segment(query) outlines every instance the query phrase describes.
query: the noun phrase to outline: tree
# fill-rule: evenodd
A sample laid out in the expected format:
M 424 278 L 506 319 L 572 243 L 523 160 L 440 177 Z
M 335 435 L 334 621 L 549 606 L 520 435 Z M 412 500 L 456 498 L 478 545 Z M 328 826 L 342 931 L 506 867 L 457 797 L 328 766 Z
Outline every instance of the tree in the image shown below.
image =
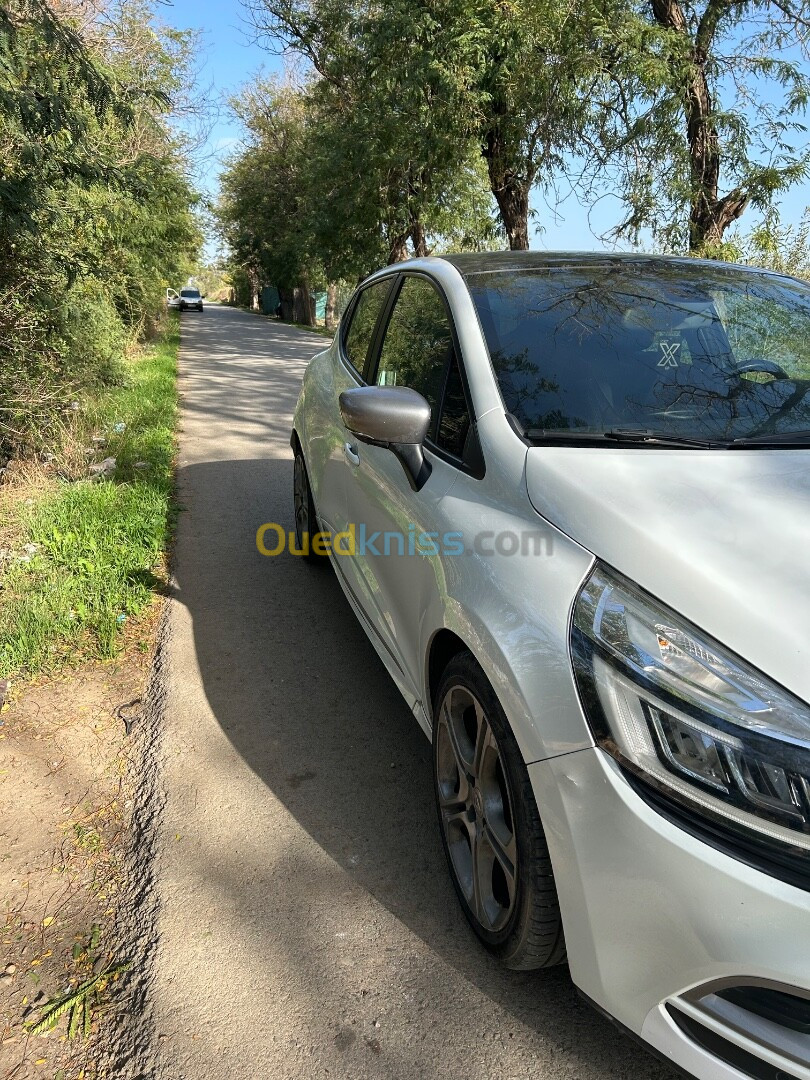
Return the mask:
M 586 123 L 591 103 L 583 90 L 594 63 L 585 15 L 586 4 L 577 5 L 557 0 L 513 0 L 505 3 L 465 2 L 458 4 L 448 27 L 452 38 L 449 54 L 460 57 L 468 107 L 488 171 L 490 184 L 511 249 L 528 249 L 529 194 L 536 185 L 547 187 L 561 168 L 566 153 L 577 147 L 579 133 Z
M 752 0 L 744 5 L 734 0 L 642 0 L 618 18 L 615 10 L 602 22 L 604 63 L 602 152 L 598 159 L 600 170 L 611 157 L 617 165 L 629 211 L 618 231 L 637 240 L 641 228 L 650 227 L 655 241 L 670 249 L 712 254 L 722 242 L 727 229 L 751 206 L 766 210 L 777 196 L 809 173 L 810 162 L 803 119 L 810 92 L 810 79 L 803 64 L 810 21 L 810 5 L 804 0 Z M 614 180 L 617 171 L 609 168 L 602 179 Z
M 394 159 L 410 163 L 407 172 L 396 177 L 397 198 L 388 205 L 409 211 L 424 198 L 435 200 L 437 188 L 463 161 L 470 170 L 469 153 L 481 156 L 510 248 L 528 248 L 529 193 L 535 184 L 549 182 L 565 151 L 572 146 L 590 103 L 580 92 L 584 76 L 594 66 L 577 8 L 555 0 L 392 0 L 383 4 L 337 0 L 248 0 L 255 26 L 273 42 L 281 41 L 306 59 L 352 117 L 363 116 L 378 139 L 365 137 L 374 154 L 411 143 L 416 153 L 392 155 Z M 399 229 L 421 251 L 419 213 L 409 229 Z M 391 259 L 404 249 L 392 242 Z
M 338 280 L 356 280 L 387 261 L 425 254 L 446 243 L 480 246 L 495 235 L 481 161 L 469 139 L 461 148 L 453 141 L 435 146 L 427 132 L 435 88 L 414 82 L 408 90 L 385 77 L 387 49 L 396 43 L 379 40 L 373 70 L 347 54 L 336 78 L 313 78 L 301 88 L 271 80 L 251 86 L 233 104 L 245 130 L 245 143 L 230 161 L 221 179 L 220 220 L 236 266 L 243 271 L 254 295 L 262 284 L 272 282 L 280 289 L 283 318 L 294 317 L 286 305 L 299 302 L 294 321 L 310 321 L 304 298 L 312 287 L 328 285 L 327 292 L 333 298 Z M 403 113 L 422 109 L 424 126 L 402 124 Z
M 417 50 L 408 82 L 400 80 L 397 67 L 401 45 L 396 27 L 366 27 L 364 49 L 340 63 L 340 83 L 324 78 L 314 81 L 310 89 L 314 123 L 308 145 L 308 184 L 313 212 L 313 238 L 330 278 L 355 279 L 382 263 L 399 261 L 411 254 L 419 257 L 445 245 L 480 248 L 496 237 L 485 173 L 473 139 L 448 122 L 452 104 L 450 92 L 431 65 L 429 52 Z
M 232 104 L 246 131 L 246 144 L 230 161 L 221 178 L 219 217 L 235 263 L 244 269 L 254 296 L 263 284 L 274 283 L 279 289 L 284 319 L 311 325 L 315 322 L 309 289 L 323 281 L 323 268 L 312 252 L 304 176 L 309 117 L 305 95 L 272 79 L 245 90 Z

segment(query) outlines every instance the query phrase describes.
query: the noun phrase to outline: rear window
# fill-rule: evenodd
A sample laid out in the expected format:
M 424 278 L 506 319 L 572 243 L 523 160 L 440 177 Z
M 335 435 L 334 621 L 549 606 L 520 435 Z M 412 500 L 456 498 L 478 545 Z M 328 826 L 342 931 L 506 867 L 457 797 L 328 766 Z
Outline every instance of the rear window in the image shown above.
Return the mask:
M 474 274 L 467 278 L 506 407 L 532 438 L 549 432 L 596 434 L 620 428 L 707 439 L 727 439 L 810 429 L 810 289 L 800 282 L 752 271 L 660 262 L 656 264 L 622 263 Z

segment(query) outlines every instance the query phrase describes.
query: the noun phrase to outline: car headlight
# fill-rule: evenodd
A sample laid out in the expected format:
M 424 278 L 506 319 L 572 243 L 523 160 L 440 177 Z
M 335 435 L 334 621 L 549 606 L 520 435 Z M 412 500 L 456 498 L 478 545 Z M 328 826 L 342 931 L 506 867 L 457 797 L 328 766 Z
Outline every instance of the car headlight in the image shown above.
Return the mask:
M 627 770 L 682 807 L 772 845 L 787 844 L 802 861 L 810 854 L 810 707 L 640 589 L 599 564 L 583 585 L 575 604 L 572 628 L 572 658 L 581 699 L 599 744 Z

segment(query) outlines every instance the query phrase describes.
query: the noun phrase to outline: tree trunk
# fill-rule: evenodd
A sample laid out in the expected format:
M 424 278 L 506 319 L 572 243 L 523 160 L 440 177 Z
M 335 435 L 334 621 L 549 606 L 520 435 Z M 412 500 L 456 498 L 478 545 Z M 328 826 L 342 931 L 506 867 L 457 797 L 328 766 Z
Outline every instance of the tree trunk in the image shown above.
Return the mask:
M 286 322 L 295 322 L 295 290 L 292 289 L 279 287 L 280 313 L 280 318 Z
M 533 181 L 533 176 L 522 177 L 514 167 L 496 120 L 485 134 L 482 150 L 487 165 L 491 191 L 496 201 L 511 250 L 529 250 L 528 230 L 529 196 Z
M 685 113 L 690 163 L 690 195 L 689 250 L 694 253 L 721 243 L 725 229 L 742 215 L 749 202 L 748 196 L 739 188 L 719 198 L 720 158 L 720 143 L 717 129 L 711 118 L 713 104 L 707 75 L 708 53 L 717 23 L 719 7 L 710 0 L 693 39 L 690 36 L 691 70 L 685 90 Z M 681 35 L 690 35 L 689 25 L 678 0 L 652 0 L 653 14 L 658 24 Z
M 294 321 L 302 325 L 315 326 L 315 301 L 306 285 L 301 285 L 294 288 Z
M 337 325 L 337 314 L 336 310 L 338 297 L 338 288 L 336 283 L 329 283 L 327 287 L 327 293 L 325 315 L 325 328 L 330 331 L 335 329 Z
M 408 234 L 397 234 L 391 241 L 389 251 L 388 264 L 391 264 L 407 260 L 409 256 L 407 245 Z
M 411 221 L 410 238 L 413 246 L 414 256 L 418 258 L 428 256 L 429 254 L 424 228 L 421 221 L 418 217 L 412 217 Z
M 280 316 L 283 321 L 311 326 L 315 326 L 315 302 L 306 285 L 300 285 L 291 289 L 279 287 L 280 308 L 281 308 Z
M 492 191 L 497 203 L 502 221 L 507 234 L 510 250 L 529 250 L 528 226 L 529 190 L 527 184 L 508 176 L 497 188 L 493 186 Z
M 247 274 L 249 285 L 249 295 L 248 299 L 249 307 L 253 310 L 257 310 L 259 306 L 260 286 L 258 272 L 252 267 L 247 269 Z

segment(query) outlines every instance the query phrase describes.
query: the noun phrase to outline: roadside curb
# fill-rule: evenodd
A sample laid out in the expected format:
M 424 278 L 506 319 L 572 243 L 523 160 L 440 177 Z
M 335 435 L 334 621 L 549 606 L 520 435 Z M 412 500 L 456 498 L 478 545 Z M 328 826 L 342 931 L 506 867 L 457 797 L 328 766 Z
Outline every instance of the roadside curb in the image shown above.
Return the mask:
M 98 1046 L 99 1075 L 113 1077 L 117 1080 L 155 1080 L 156 1049 L 151 994 L 154 977 L 155 954 L 158 942 L 159 891 L 157 885 L 158 838 L 166 800 L 166 793 L 162 782 L 163 764 L 162 747 L 166 706 L 166 685 L 171 602 L 171 597 L 164 602 L 159 621 L 156 646 L 144 697 L 144 708 L 132 731 L 132 745 L 128 769 L 133 801 L 130 835 L 123 862 L 126 885 L 121 899 L 115 937 L 116 955 L 131 964 L 108 1025 L 102 1031 Z

